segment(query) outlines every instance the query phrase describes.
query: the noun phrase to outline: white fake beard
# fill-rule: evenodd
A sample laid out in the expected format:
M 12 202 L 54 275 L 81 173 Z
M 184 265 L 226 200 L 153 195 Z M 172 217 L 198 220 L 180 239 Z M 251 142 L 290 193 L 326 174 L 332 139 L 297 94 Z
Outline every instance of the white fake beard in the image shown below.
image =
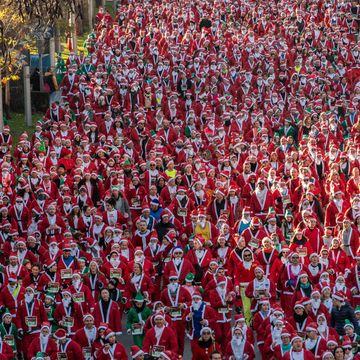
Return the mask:
M 26 303 L 30 303 L 34 298 L 34 294 L 25 294 L 25 299 Z
M 176 292 L 177 289 L 179 285 L 178 283 L 169 283 L 168 287 L 171 293 L 172 291 L 172 293 Z

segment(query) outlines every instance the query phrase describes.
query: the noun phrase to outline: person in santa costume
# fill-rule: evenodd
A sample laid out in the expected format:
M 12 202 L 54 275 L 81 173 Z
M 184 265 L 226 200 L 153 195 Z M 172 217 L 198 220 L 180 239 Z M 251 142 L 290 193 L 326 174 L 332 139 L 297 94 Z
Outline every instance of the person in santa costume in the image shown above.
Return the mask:
M 0 358 L 5 360 L 14 358 L 14 353 L 12 348 L 1 336 L 0 339 Z
M 231 326 L 230 322 L 231 320 L 231 315 L 230 308 L 234 301 L 235 293 L 230 291 L 226 288 L 226 278 L 223 276 L 219 276 L 216 281 L 216 288 L 211 290 L 210 290 L 208 298 L 210 299 L 210 304 L 218 314 L 215 330 L 218 332 L 215 335 L 217 340 L 225 352 L 225 347 L 224 342 L 225 338 L 229 331 Z
M 25 290 L 18 281 L 17 277 L 13 272 L 9 276 L 7 285 L 3 287 L 0 293 L 0 306 L 8 309 L 11 313 L 13 317 L 16 317 L 18 307 L 21 302 L 24 298 L 25 294 Z
M 303 340 L 300 336 L 296 335 L 293 335 L 291 339 L 291 348 L 288 352 L 287 351 L 283 357 L 284 360 L 291 360 L 300 359 L 313 360 L 316 358 L 315 357 L 312 352 L 308 350 L 303 347 Z
M 55 359 L 57 356 L 57 345 L 55 341 L 50 336 L 50 323 L 46 322 L 41 324 L 41 328 L 40 332 L 36 338 L 31 342 L 26 352 L 26 359 L 31 359 L 36 356 L 38 352 L 46 353 L 50 359 Z
M 134 360 L 144 360 L 144 353 L 138 346 L 134 345 L 135 346 L 131 346 L 130 350 L 131 354 L 131 359 Z
M 164 313 L 159 312 L 154 316 L 155 325 L 151 329 L 146 332 L 143 344 L 143 349 L 144 353 L 153 356 L 158 357 L 159 354 L 164 351 L 169 350 L 177 353 L 178 351 L 177 337 L 174 331 L 169 327 L 165 327 L 165 318 Z
M 67 290 L 63 290 L 61 293 L 61 298 L 62 296 L 61 302 L 56 307 L 54 314 L 54 318 L 58 324 L 66 329 L 68 333 L 72 335 L 81 327 L 82 323 L 82 319 L 83 313 L 80 305 L 72 299 L 71 292 Z
M 95 324 L 97 327 L 101 323 L 105 323 L 109 324 L 109 328 L 113 329 L 114 332 L 118 335 L 122 333 L 121 326 L 121 314 L 118 304 L 111 299 L 109 290 L 107 288 L 103 288 L 100 293 L 99 301 L 95 305 L 94 310 L 94 314 Z
M 342 247 L 345 252 L 350 258 L 354 258 L 359 246 L 359 233 L 357 229 L 353 226 L 351 221 L 347 218 L 344 218 L 343 223 L 343 227 L 338 236 L 341 241 L 342 245 Z
M 57 329 L 53 335 L 56 340 L 58 349 L 57 356 L 63 356 L 65 355 L 67 359 L 72 360 L 78 359 L 85 360 L 82 350 L 79 344 L 73 340 L 67 337 L 67 333 L 65 329 Z
M 166 286 L 169 282 L 169 277 L 170 273 L 175 271 L 179 278 L 179 283 L 183 285 L 186 275 L 189 273 L 194 273 L 195 269 L 190 261 L 183 257 L 184 253 L 183 249 L 179 246 L 178 246 L 173 249 L 172 254 L 173 259 L 166 264 L 163 273 L 163 282 Z
M 201 281 L 203 275 L 206 270 L 207 269 L 212 258 L 211 250 L 204 248 L 204 244 L 205 240 L 202 235 L 196 235 L 194 238 L 194 248 L 187 252 L 185 259 L 192 263 L 195 269 L 195 284 L 199 284 Z
M 316 323 L 310 323 L 310 324 L 306 326 L 306 331 L 305 348 L 310 351 L 312 352 L 315 357 L 316 358 L 321 357 L 324 352 L 326 351 L 327 347 L 326 340 L 321 337 L 318 332 L 317 325 Z
M 246 339 L 241 329 L 236 327 L 233 333 L 232 338 L 226 349 L 226 354 L 227 358 L 236 360 L 238 359 L 242 359 L 246 356 L 247 359 L 255 359 L 255 354 L 253 345 L 248 341 Z
M 185 324 L 183 321 L 183 315 L 186 309 L 191 303 L 191 297 L 188 291 L 182 287 L 179 283 L 179 279 L 178 275 L 175 271 L 171 271 L 169 275 L 169 283 L 166 288 L 162 291 L 160 298 L 162 302 L 165 306 L 165 311 L 168 312 L 171 317 L 174 329 L 176 331 L 178 346 L 178 351 L 181 356 L 184 350 L 185 328 Z
M 126 360 L 128 359 L 127 353 L 125 347 L 121 343 L 116 340 L 116 333 L 109 328 L 105 330 L 105 343 L 102 348 L 98 351 L 97 358 L 100 360 L 109 360 L 113 359 Z
M 192 360 L 208 360 L 212 353 L 220 351 L 220 346 L 218 342 L 215 338 L 212 329 L 209 327 L 203 327 L 200 332 L 200 338 L 196 341 L 192 342 L 191 350 L 192 354 Z
M 258 311 L 258 307 L 259 303 L 264 298 L 268 301 L 270 298 L 270 303 L 276 299 L 276 289 L 274 283 L 268 279 L 264 272 L 263 268 L 259 264 L 254 270 L 255 278 L 251 281 L 249 283 L 245 291 L 245 296 L 251 299 L 251 311 L 254 313 Z
M 74 335 L 73 340 L 78 344 L 79 344 L 82 350 L 82 354 L 85 360 L 90 360 L 93 353 L 92 346 L 96 338 L 97 333 L 97 329 L 94 323 L 94 319 L 93 315 L 89 314 L 84 314 L 83 319 L 84 326 L 77 330 Z
M 285 264 L 278 283 L 278 289 L 281 293 L 280 297 L 280 301 L 282 306 L 286 313 L 290 315 L 292 311 L 292 301 L 296 286 L 298 281 L 298 277 L 301 271 L 306 271 L 306 267 L 299 262 L 301 257 L 295 252 L 289 255 L 289 263 Z
M 291 350 L 291 341 L 290 343 L 291 336 L 290 331 L 285 328 L 281 331 L 280 341 L 281 340 L 280 344 L 275 345 L 273 349 L 273 353 L 275 358 L 279 359 L 283 359 L 284 355 Z
M 259 178 L 257 182 L 257 185 L 255 190 L 251 196 L 250 205 L 251 210 L 254 215 L 258 217 L 262 220 L 264 220 L 267 214 L 270 207 L 275 207 L 274 200 L 270 190 L 268 190 L 265 185 L 265 179 Z
M 43 304 L 39 299 L 35 298 L 35 290 L 34 286 L 30 286 L 26 287 L 25 292 L 24 299 L 20 303 L 17 312 L 16 322 L 19 335 L 23 338 L 23 349 L 26 350 L 32 341 L 37 335 L 40 331 L 41 324 L 48 321 L 48 317 Z
M 205 327 L 215 328 L 216 324 L 217 314 L 213 308 L 209 304 L 204 301 L 200 291 L 195 290 L 192 296 L 192 300 L 191 304 L 185 311 L 183 318 L 186 322 L 186 329 L 187 335 L 193 342 L 200 338 L 200 333 L 202 328 Z

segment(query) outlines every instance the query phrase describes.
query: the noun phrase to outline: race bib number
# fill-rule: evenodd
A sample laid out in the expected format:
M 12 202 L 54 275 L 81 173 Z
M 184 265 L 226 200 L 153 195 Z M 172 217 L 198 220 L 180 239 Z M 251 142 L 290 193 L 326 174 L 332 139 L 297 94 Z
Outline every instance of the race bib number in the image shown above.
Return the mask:
M 13 335 L 6 335 L 4 336 L 4 340 L 10 347 L 11 345 L 11 347 L 15 345 L 15 340 Z
M 25 324 L 29 327 L 36 327 L 37 325 L 37 317 L 33 316 L 29 316 L 25 317 Z
M 47 290 L 49 293 L 53 293 L 54 294 L 59 292 L 60 288 L 60 284 L 56 282 L 50 282 L 48 285 Z
M 171 317 L 172 317 L 176 318 L 181 317 L 181 309 L 178 307 L 170 307 L 169 313 Z
M 132 324 L 132 326 L 131 331 L 132 335 L 142 335 L 143 333 L 143 328 L 141 324 L 139 323 L 136 323 Z
M 72 299 L 73 297 L 74 302 L 81 303 L 85 302 L 85 296 L 83 292 L 78 292 L 80 293 L 76 293 L 72 294 Z
M 63 317 L 63 326 L 68 327 L 73 327 L 74 325 L 74 318 L 70 316 L 67 316 Z
M 71 279 L 72 277 L 72 269 L 61 269 L 61 279 Z
M 152 356 L 156 358 L 159 358 L 161 353 L 165 350 L 165 347 L 164 346 L 156 345 L 154 347 L 153 345 L 152 352 Z
M 114 268 L 110 269 L 110 278 L 114 278 L 119 279 L 121 278 L 121 269 L 117 269 Z
M 185 208 L 178 208 L 177 213 L 178 216 L 185 217 L 187 216 L 187 209 Z

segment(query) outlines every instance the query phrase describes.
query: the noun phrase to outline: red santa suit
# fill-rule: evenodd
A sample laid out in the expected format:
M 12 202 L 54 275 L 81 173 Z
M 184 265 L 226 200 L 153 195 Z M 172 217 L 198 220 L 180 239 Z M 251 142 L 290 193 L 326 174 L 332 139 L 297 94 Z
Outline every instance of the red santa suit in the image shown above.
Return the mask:
M 218 312 L 218 318 L 216 322 L 216 338 L 219 343 L 224 345 L 222 345 L 225 351 L 226 346 L 224 346 L 226 337 L 230 330 L 231 324 L 231 313 L 230 308 L 234 301 L 233 294 L 228 292 L 225 287 L 222 291 L 218 286 L 216 288 L 210 291 L 209 294 L 210 303 L 213 309 Z M 218 279 L 218 285 L 222 280 L 223 279 Z
M 162 328 L 158 328 L 155 326 L 146 332 L 145 337 L 143 343 L 143 347 L 142 349 L 146 355 L 147 354 L 151 355 L 153 350 L 154 346 L 162 346 L 164 349 L 164 351 L 169 350 L 175 353 L 178 353 L 177 337 L 174 331 L 169 327 L 163 326 Z
M 184 258 L 181 258 L 181 260 L 179 264 L 175 264 L 175 259 L 173 258 L 172 260 L 167 263 L 166 264 L 163 273 L 163 281 L 166 286 L 169 282 L 169 276 L 171 272 L 175 272 L 178 276 L 180 285 L 181 284 L 183 284 L 186 276 L 189 273 L 194 273 L 195 271 L 194 267 L 190 261 Z
M 70 360 L 83 360 L 85 359 L 83 354 L 82 349 L 78 343 L 73 340 L 69 339 L 64 343 L 59 343 L 57 344 L 58 348 L 58 354 L 61 353 L 66 354 L 67 359 Z
M 16 317 L 18 307 L 20 303 L 24 298 L 25 290 L 22 286 L 18 285 L 17 286 L 14 290 L 11 290 L 10 284 L 2 288 L 0 294 L 0 304 L 9 310 L 13 317 Z
M 108 350 L 105 346 L 98 352 L 97 359 L 102 360 L 113 360 L 111 359 L 127 360 L 128 356 L 125 347 L 120 343 L 116 343 L 112 345 L 111 345 L 109 349 Z
M 306 360 L 315 360 L 315 359 L 314 355 L 310 351 L 303 349 L 299 352 L 298 351 L 295 358 L 294 353 L 295 351 L 292 349 L 284 355 L 283 360 L 294 360 L 300 358 Z
M 191 301 L 191 296 L 189 292 L 181 286 L 179 284 L 176 289 L 174 293 L 170 291 L 170 286 L 173 284 L 169 284 L 167 288 L 162 291 L 160 298 L 163 304 L 170 309 L 169 314 L 171 317 L 173 326 L 173 330 L 176 332 L 179 351 L 179 354 L 183 354 L 184 349 L 185 329 L 185 323 L 181 320 L 185 309 L 190 305 Z M 173 273 L 169 276 L 178 276 Z M 178 308 L 181 304 L 182 308 Z M 172 308 L 177 308 L 173 311 Z
M 16 324 L 18 331 L 22 330 L 25 335 L 23 339 L 23 349 L 27 349 L 38 333 L 40 332 L 41 324 L 48 321 L 48 317 L 42 301 L 35 298 L 31 303 L 26 303 L 25 300 L 22 300 L 18 308 L 16 319 Z M 30 319 L 30 317 L 36 318 L 36 326 L 28 326 Z
M 69 326 L 62 325 L 66 328 L 68 334 L 74 335 L 77 330 L 82 326 L 83 322 L 83 315 L 81 307 L 78 303 L 74 302 L 69 306 L 65 306 L 63 302 L 62 302 L 56 306 L 54 314 L 54 318 L 58 324 L 60 322 L 62 323 L 68 320 Z M 70 323 L 74 324 L 71 327 Z
M 306 269 L 305 265 L 300 263 L 295 268 L 292 264 L 288 263 L 284 265 L 283 271 L 280 275 L 280 278 L 278 284 L 278 288 L 281 292 L 280 301 L 283 308 L 287 314 L 291 314 L 293 310 L 292 305 L 292 300 L 297 282 L 297 279 L 300 272 Z
M 47 342 L 42 344 L 40 340 L 40 336 L 34 339 L 30 345 L 27 352 L 27 356 L 29 359 L 34 358 L 35 358 L 37 353 L 40 352 L 46 353 L 50 358 L 52 360 L 58 359 L 57 358 L 57 345 L 55 341 L 51 338 L 49 337 L 47 341 Z
M 94 309 L 94 313 L 95 325 L 98 326 L 102 323 L 108 324 L 110 329 L 111 329 L 118 335 L 122 333 L 121 326 L 121 318 L 122 314 L 117 303 L 110 299 L 106 315 L 104 312 L 102 301 L 97 302 Z
M 242 345 L 238 345 L 233 341 L 232 341 L 227 345 L 226 350 L 226 360 L 230 360 L 234 358 L 235 354 L 238 356 L 242 353 L 241 358 L 245 358 L 245 355 L 247 355 L 246 360 L 251 360 L 255 359 L 255 353 L 253 345 L 248 341 L 243 341 Z
M 250 206 L 253 213 L 256 216 L 263 220 L 266 216 L 270 207 L 274 207 L 274 202 L 273 197 L 271 193 L 268 189 L 264 188 L 266 189 L 260 191 L 257 187 L 253 193 L 252 193 L 250 202 Z

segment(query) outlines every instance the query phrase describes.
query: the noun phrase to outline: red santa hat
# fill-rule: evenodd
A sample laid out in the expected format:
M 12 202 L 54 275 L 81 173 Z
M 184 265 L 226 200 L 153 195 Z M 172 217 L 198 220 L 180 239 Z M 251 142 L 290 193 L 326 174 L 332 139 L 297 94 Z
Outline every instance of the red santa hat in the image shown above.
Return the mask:
M 195 290 L 193 294 L 192 293 L 192 298 L 197 298 L 195 297 L 200 298 L 202 299 L 202 296 L 199 290 Z
M 300 300 L 296 301 L 296 302 L 294 306 L 294 309 L 299 308 L 304 308 L 304 306 L 301 300 Z
M 238 314 L 236 315 L 235 315 L 234 319 L 235 323 L 242 321 L 243 323 L 245 320 L 245 318 L 243 314 Z
M 161 351 L 160 356 L 163 358 L 167 360 L 174 360 L 174 357 L 171 351 L 164 351 L 166 352 L 162 352 Z
M 165 320 L 165 314 L 161 311 L 160 311 L 156 313 L 154 317 L 154 320 L 159 319 Z
M 174 231 L 170 231 L 163 237 L 166 239 L 171 243 L 175 243 L 174 242 L 176 238 L 176 233 Z
M 216 283 L 217 285 L 224 284 L 226 283 L 226 279 L 225 276 L 220 276 L 216 279 Z
M 141 355 L 144 355 L 144 353 L 139 347 L 134 345 L 135 346 L 131 346 L 130 351 L 131 351 L 131 355 L 132 359 L 137 359 L 135 358 Z
M 313 331 L 318 332 L 317 325 L 316 323 L 312 322 L 310 323 L 306 326 L 306 331 L 310 331 L 309 332 Z
M 42 329 L 46 328 L 50 330 L 51 326 L 50 322 L 46 321 L 47 322 L 43 322 L 41 325 L 41 329 Z
M 332 298 L 341 302 L 344 302 L 346 299 L 346 294 L 345 296 L 344 292 L 340 291 L 336 291 L 335 294 L 332 295 Z
M 200 245 L 203 245 L 205 241 L 205 239 L 201 234 L 197 234 L 194 238 L 194 242 L 196 241 L 200 243 Z
M 94 320 L 94 316 L 92 314 L 88 313 L 87 313 L 83 315 L 83 321 L 84 321 L 88 318 L 92 318 L 90 319 Z
M 115 336 L 115 332 L 113 331 L 109 328 L 107 328 L 105 332 L 105 339 L 108 340 L 111 336 Z
M 295 334 L 293 334 L 291 339 L 291 343 L 292 343 L 296 340 L 301 340 L 302 342 L 302 339 L 299 335 Z
M 178 274 L 174 271 L 170 271 L 169 278 L 170 279 L 178 279 L 179 278 Z
M 67 334 L 65 330 L 65 329 L 60 328 L 56 330 L 54 334 L 54 337 L 59 340 L 65 339 Z
M 17 275 L 13 272 L 9 274 L 8 281 L 11 282 L 17 282 Z

